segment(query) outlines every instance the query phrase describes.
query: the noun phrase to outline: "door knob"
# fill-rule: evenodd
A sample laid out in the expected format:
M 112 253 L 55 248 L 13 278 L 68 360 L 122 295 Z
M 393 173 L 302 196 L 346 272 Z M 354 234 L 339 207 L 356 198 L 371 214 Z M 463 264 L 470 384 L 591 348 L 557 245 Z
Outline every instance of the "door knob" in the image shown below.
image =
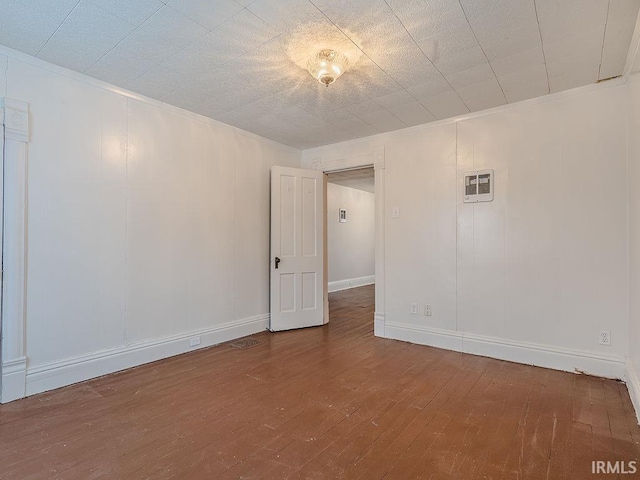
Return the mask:
M 275 268 L 278 269 L 279 264 L 281 261 L 282 260 L 278 257 L 275 257 Z

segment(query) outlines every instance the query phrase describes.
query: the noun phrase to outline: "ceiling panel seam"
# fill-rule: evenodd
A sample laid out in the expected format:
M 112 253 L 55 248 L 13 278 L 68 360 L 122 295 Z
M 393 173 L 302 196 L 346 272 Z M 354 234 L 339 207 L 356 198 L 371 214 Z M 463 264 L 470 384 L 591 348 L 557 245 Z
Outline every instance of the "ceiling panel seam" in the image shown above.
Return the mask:
M 443 79 L 455 93 L 467 109 L 468 111 L 472 111 L 467 104 L 457 91 L 438 67 L 434 64 L 421 47 L 396 13 L 392 8 L 387 2 L 387 0 L 384 0 L 387 5 L 409 36 L 413 42 L 423 55 L 428 62 L 434 67 Z M 435 117 L 437 118 L 420 100 L 415 99 L 422 104 L 426 110 Z M 406 92 L 409 93 L 411 96 L 411 92 Z
M 427 61 L 434 67 L 449 86 L 455 91 L 444 75 L 442 73 L 428 57 L 421 47 L 416 41 L 402 21 L 392 7 L 388 4 L 387 0 L 383 0 L 389 9 L 394 15 L 407 34 L 415 45 L 420 51 Z M 435 118 L 437 118 L 430 109 L 406 89 L 403 85 L 399 84 L 405 92 L 413 98 L 423 106 L 427 112 Z M 463 104 L 468 108 L 464 101 L 458 94 L 456 90 L 456 93 L 460 99 Z
M 171 8 L 164 2 L 164 6 L 160 8 L 148 17 L 139 25 L 123 38 L 119 41 L 110 49 L 106 53 L 100 57 L 90 66 L 84 71 L 88 71 L 101 61 L 105 57 L 119 46 L 132 35 L 136 32 L 140 30 L 143 26 L 159 13 L 163 8 Z M 101 7 L 95 5 L 99 8 Z M 122 20 L 128 21 L 124 19 Z
M 550 86 L 549 75 L 546 58 L 545 47 L 542 35 L 539 18 L 537 6 L 537 0 L 533 0 L 534 9 L 536 17 L 536 21 L 541 44 L 541 46 L 547 82 L 547 93 L 551 92 Z
M 479 40 L 473 27 L 462 4 L 459 0 L 458 2 L 464 15 L 466 20 L 473 35 L 485 58 L 501 90 L 505 103 L 508 103 L 503 87 L 496 74 L 493 66 L 486 53 L 484 48 Z
M 186 45 L 175 52 L 174 55 L 184 50 L 200 40 L 210 33 L 216 30 L 228 22 L 241 12 L 247 9 L 244 7 L 219 25 L 217 25 L 214 29 L 210 29 L 196 20 L 189 17 L 177 10 L 173 8 L 167 3 L 163 2 L 164 6 L 160 8 L 152 14 L 117 43 L 103 55 L 99 58 L 89 67 L 84 71 L 88 71 L 97 64 L 110 53 L 122 44 L 135 33 L 139 31 L 146 24 L 157 15 L 165 8 L 173 10 L 174 14 L 179 15 L 195 23 L 207 31 L 207 32 Z M 133 83 L 147 72 L 143 72 L 132 80 Z M 162 65 L 162 61 L 155 66 Z
M 611 6 L 610 0 L 608 1 L 607 10 L 607 14 L 604 28 L 603 33 L 602 43 L 601 50 L 600 61 L 598 69 L 598 80 L 602 79 L 601 78 L 601 70 L 603 61 L 604 53 L 605 42 L 607 30 L 609 20 L 610 4 Z
M 175 52 L 172 56 L 176 55 L 185 50 L 196 43 L 201 40 L 209 34 L 219 29 L 245 10 L 250 14 L 261 20 L 266 25 L 271 26 L 244 6 L 242 9 L 214 28 L 210 30 L 208 28 L 197 22 L 196 23 L 206 29 L 207 29 L 208 33 L 202 36 Z M 241 58 L 251 53 L 251 51 L 247 51 L 238 56 L 218 64 L 218 67 L 222 67 L 231 62 L 239 58 Z M 282 35 L 282 33 L 260 44 L 258 44 L 256 48 L 261 46 L 275 39 Z M 206 77 L 208 73 L 205 73 L 192 77 L 192 81 Z M 132 83 L 144 76 L 148 72 L 143 72 L 132 80 L 131 83 Z M 167 90 L 167 95 L 181 87 L 176 84 L 174 88 Z M 156 67 L 163 66 L 169 70 L 171 70 L 171 68 L 164 66 L 162 62 L 156 65 Z M 231 107 L 229 110 L 221 112 L 224 113 L 233 110 Z
M 40 53 L 47 45 L 56 33 L 57 33 L 68 18 L 78 6 L 81 0 L 77 0 L 76 4 L 74 6 L 65 17 L 52 34 L 48 37 L 47 41 L 43 44 L 37 52 L 35 56 L 38 56 Z

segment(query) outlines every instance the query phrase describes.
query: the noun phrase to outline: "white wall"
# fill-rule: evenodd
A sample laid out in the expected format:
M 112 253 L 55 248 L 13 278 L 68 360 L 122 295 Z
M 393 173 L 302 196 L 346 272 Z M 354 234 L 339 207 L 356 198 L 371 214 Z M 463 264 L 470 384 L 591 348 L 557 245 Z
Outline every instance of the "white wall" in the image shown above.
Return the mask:
M 386 336 L 566 370 L 578 369 L 601 375 L 624 377 L 628 324 L 626 132 L 626 85 L 591 87 L 537 101 L 523 103 L 457 121 L 440 123 L 303 152 L 303 165 L 370 153 L 374 145 L 384 145 L 386 185 L 385 194 Z M 496 180 L 495 201 L 487 204 L 462 204 L 460 175 L 466 170 L 494 168 Z M 599 329 L 611 330 L 612 346 L 598 345 Z M 419 315 L 410 315 L 410 302 L 419 302 Z M 422 315 L 424 304 L 432 305 L 432 317 Z M 400 218 L 391 218 L 391 207 L 400 208 Z
M 8 97 L 30 103 L 31 137 L 28 147 L 28 267 L 26 337 L 28 363 L 27 392 L 32 393 L 190 349 L 187 337 L 200 334 L 203 346 L 267 328 L 269 306 L 269 169 L 273 165 L 299 166 L 301 152 L 151 100 L 130 98 L 101 83 L 37 61 L 9 58 L 6 76 Z
M 334 291 L 361 285 L 374 283 L 375 211 L 375 195 L 364 191 L 328 182 L 327 189 L 327 213 L 328 271 L 329 291 Z M 339 223 L 339 209 L 345 209 L 347 213 L 347 223 Z
M 629 170 L 628 174 L 629 188 L 629 290 L 630 309 L 629 344 L 628 383 L 630 392 L 640 421 L 640 265 L 640 190 L 639 186 L 640 180 L 640 72 L 631 76 L 629 87 Z M 636 61 L 640 62 L 640 55 Z

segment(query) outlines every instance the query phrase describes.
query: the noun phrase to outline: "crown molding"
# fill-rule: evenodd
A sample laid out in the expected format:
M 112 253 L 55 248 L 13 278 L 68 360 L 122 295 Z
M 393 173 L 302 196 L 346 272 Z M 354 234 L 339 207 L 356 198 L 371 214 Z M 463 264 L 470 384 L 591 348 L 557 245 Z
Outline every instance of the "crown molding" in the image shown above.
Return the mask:
M 0 56 L 5 56 L 9 59 L 18 61 L 65 77 L 126 98 L 144 103 L 187 118 L 218 127 L 229 132 L 272 144 L 295 153 L 301 153 L 299 149 L 261 136 L 197 113 L 127 90 L 78 72 L 62 67 L 2 45 L 0 45 Z
M 576 88 L 504 105 L 499 106 L 484 110 L 469 113 L 445 119 L 392 131 L 321 146 L 303 150 L 303 155 L 318 156 L 319 152 L 326 150 L 355 144 L 364 141 L 370 141 L 384 145 L 384 141 L 393 136 L 414 133 L 445 125 L 454 124 L 459 122 L 510 111 L 521 108 L 555 102 L 623 85 L 627 83 L 627 78 L 622 77 L 618 77 L 604 82 L 591 84 Z

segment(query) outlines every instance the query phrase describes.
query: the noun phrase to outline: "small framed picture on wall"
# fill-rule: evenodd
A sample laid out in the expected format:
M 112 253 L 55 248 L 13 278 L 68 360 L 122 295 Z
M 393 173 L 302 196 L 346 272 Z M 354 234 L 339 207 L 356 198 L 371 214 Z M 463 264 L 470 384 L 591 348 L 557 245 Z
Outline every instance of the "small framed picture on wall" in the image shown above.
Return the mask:
M 340 209 L 339 212 L 339 222 L 341 223 L 345 223 L 347 222 L 346 211 L 345 209 Z

